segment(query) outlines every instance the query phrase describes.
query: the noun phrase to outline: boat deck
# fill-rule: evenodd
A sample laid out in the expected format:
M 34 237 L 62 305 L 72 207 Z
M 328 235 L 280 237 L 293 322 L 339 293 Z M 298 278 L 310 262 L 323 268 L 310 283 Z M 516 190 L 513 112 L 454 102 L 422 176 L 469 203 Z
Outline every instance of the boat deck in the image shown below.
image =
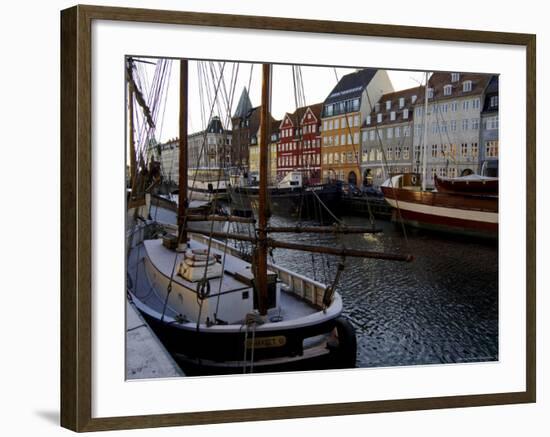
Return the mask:
M 159 314 L 163 313 L 164 298 L 152 287 L 145 270 L 144 257 L 148 252 L 157 262 L 157 269 L 170 278 L 174 259 L 177 255 L 176 267 L 184 254 L 179 254 L 164 247 L 160 240 L 148 240 L 131 250 L 128 266 L 128 273 L 133 294 L 144 304 Z M 267 317 L 271 322 L 293 320 L 318 313 L 319 309 L 304 301 L 293 293 L 281 290 L 280 297 L 277 307 L 269 310 Z M 221 292 L 237 289 L 249 288 L 246 284 L 230 276 L 233 272 L 250 268 L 250 264 L 232 255 L 226 254 L 225 267 L 223 277 L 210 279 L 212 292 L 209 298 L 216 297 L 222 279 L 222 285 Z M 197 284 L 185 280 L 180 275 L 175 275 L 173 280 L 186 287 L 195 290 Z M 168 305 L 164 313 L 167 319 L 176 318 L 178 314 Z M 191 248 L 204 248 L 201 243 L 191 240 Z M 211 248 L 213 254 L 224 255 L 218 249 Z

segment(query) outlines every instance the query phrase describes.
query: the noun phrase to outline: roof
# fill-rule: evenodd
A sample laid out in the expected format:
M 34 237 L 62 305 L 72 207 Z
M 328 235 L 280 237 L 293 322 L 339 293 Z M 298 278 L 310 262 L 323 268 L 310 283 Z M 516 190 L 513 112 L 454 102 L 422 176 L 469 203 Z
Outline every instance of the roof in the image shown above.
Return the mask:
M 251 101 L 246 87 L 244 87 L 242 92 L 236 109 L 234 114 L 231 118 L 245 118 L 249 112 L 253 109 Z
M 343 76 L 336 85 L 325 100 L 323 104 L 328 104 L 361 96 L 362 93 L 365 88 L 371 81 L 378 70 L 374 69 L 361 69 Z
M 394 124 L 412 122 L 413 118 L 413 114 L 414 104 L 419 101 L 420 96 L 424 95 L 424 85 L 393 92 L 382 95 L 370 114 L 371 118 L 371 122 L 368 126 L 365 121 L 362 127 L 372 127 L 378 125 Z M 404 108 L 409 110 L 407 119 L 403 118 L 403 112 Z M 390 109 L 386 111 L 386 102 L 391 100 L 392 104 Z M 399 100 L 404 97 L 404 105 L 401 109 L 399 106 Z M 382 120 L 379 124 L 377 121 L 377 114 L 382 113 Z M 395 113 L 395 120 L 390 120 L 390 115 L 393 110 Z M 417 96 L 415 102 L 413 102 L 413 96 Z M 379 111 L 376 111 L 376 107 L 379 103 Z
M 307 105 L 302 107 L 297 108 L 293 113 L 286 113 L 284 117 L 288 116 L 291 120 L 294 126 L 299 126 L 301 123 L 301 121 L 304 116 L 309 108 L 315 116 L 320 123 L 321 117 L 321 113 L 323 106 L 323 102 L 311 105 Z
M 491 97 L 498 96 L 499 92 L 499 75 L 493 75 L 490 80 L 485 91 L 485 100 L 483 106 L 482 112 L 494 112 L 498 111 L 498 99 L 496 106 L 490 106 L 491 101 Z
M 431 101 L 438 101 L 474 95 L 478 95 L 483 93 L 488 83 L 491 78 L 491 74 L 475 73 L 466 73 L 460 72 L 458 81 L 452 82 L 452 76 L 453 72 L 437 72 L 432 74 L 428 81 L 429 85 L 429 88 L 433 88 L 434 92 L 433 97 L 428 100 Z M 466 81 L 472 81 L 472 86 L 471 91 L 463 91 L 463 83 Z M 452 90 L 450 95 L 444 95 L 444 88 L 447 84 L 452 86 Z M 422 103 L 424 100 L 424 95 L 420 95 L 417 103 Z

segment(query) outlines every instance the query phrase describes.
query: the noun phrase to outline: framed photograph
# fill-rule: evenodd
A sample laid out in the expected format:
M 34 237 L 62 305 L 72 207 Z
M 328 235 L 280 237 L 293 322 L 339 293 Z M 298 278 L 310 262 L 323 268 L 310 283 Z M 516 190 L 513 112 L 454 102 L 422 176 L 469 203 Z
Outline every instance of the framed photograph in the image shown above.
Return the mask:
M 535 299 L 535 112 L 535 35 L 524 34 L 89 6 L 76 6 L 61 13 L 61 425 L 75 432 L 357 414 L 536 402 Z

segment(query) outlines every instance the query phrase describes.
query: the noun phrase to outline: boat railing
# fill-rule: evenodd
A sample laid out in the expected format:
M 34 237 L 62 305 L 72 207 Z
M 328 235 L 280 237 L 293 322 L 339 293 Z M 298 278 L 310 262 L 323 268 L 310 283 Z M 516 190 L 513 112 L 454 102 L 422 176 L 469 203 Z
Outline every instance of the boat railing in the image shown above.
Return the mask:
M 279 279 L 286 287 L 286 291 L 290 292 L 296 296 L 317 308 L 323 308 L 323 299 L 326 289 L 326 285 L 307 277 L 291 271 L 281 266 L 268 262 L 268 268 L 276 273 Z M 212 238 L 211 243 L 212 247 L 219 251 L 226 252 L 233 256 L 238 257 L 240 256 L 238 249 L 232 246 L 228 245 L 223 241 Z M 198 234 L 193 234 L 193 238 L 207 245 L 210 237 Z M 170 224 L 163 224 L 164 228 L 177 233 L 177 226 Z

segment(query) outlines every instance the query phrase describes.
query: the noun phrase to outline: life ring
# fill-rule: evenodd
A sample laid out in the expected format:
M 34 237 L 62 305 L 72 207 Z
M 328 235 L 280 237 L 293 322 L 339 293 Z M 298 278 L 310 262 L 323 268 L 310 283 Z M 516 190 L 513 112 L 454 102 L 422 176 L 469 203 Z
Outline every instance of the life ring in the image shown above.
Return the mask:
M 416 185 L 417 183 L 417 177 L 416 175 L 412 175 L 411 177 L 411 181 L 412 185 Z
M 344 317 L 339 317 L 335 320 L 336 324 L 335 328 L 338 338 L 338 347 L 336 353 L 336 360 L 338 368 L 353 368 L 356 366 L 357 342 L 355 329 L 351 323 Z

